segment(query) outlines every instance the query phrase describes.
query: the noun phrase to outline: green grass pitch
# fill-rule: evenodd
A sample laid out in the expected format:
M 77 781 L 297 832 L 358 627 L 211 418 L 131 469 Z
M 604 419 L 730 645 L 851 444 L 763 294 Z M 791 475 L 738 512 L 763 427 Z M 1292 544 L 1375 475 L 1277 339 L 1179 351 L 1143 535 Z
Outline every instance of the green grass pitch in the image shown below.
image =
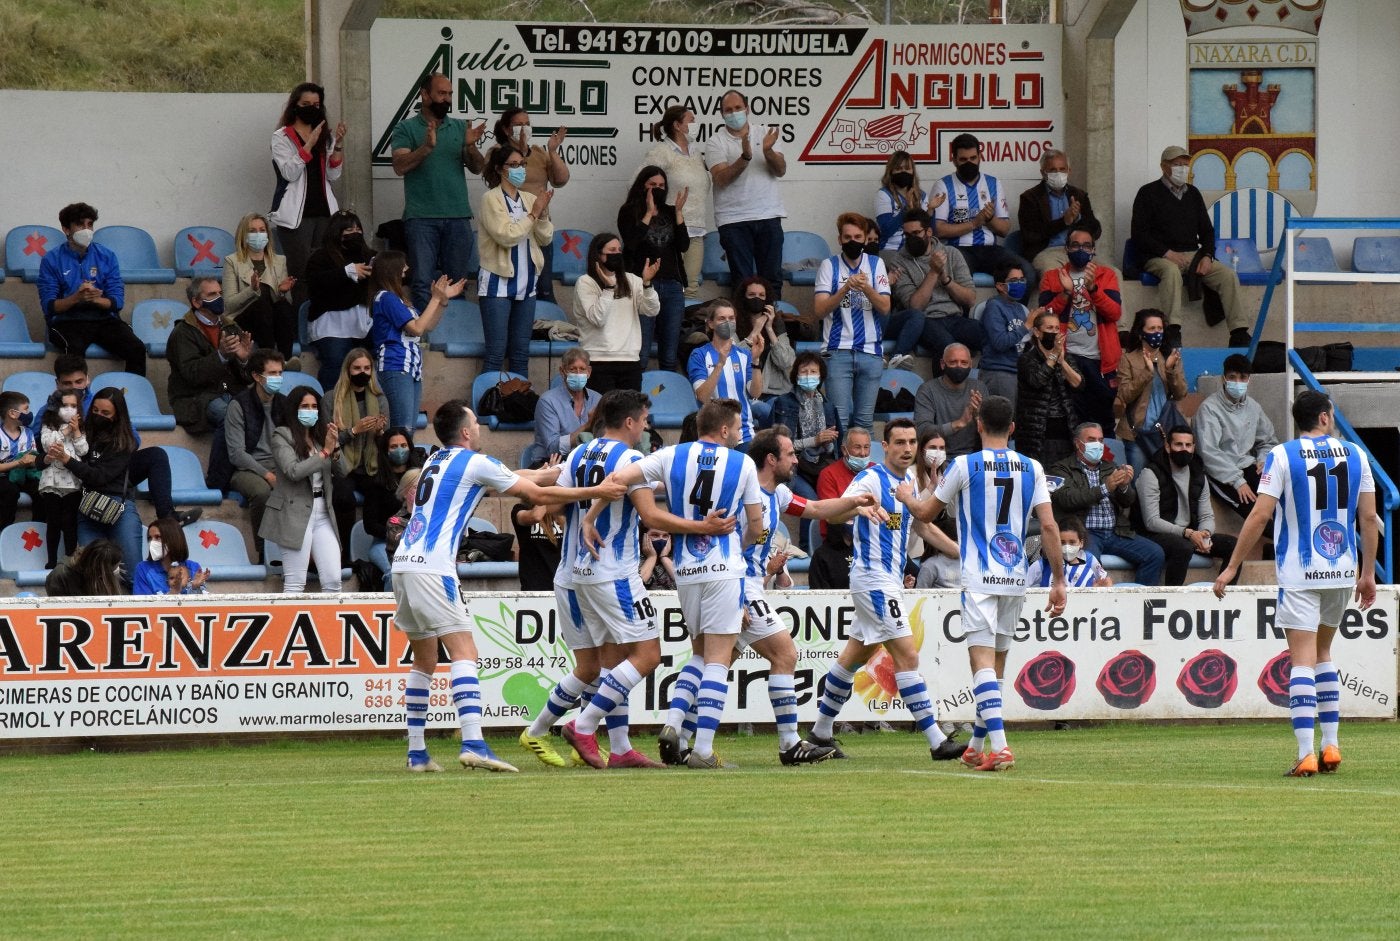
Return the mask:
M 1394 723 L 1343 725 L 1344 764 L 1336 776 L 1284 780 L 1293 747 L 1286 722 L 1227 726 L 1157 727 L 1127 725 L 1010 734 L 1019 767 L 996 776 L 930 762 L 921 738 L 903 733 L 846 737 L 850 760 L 797 769 L 778 766 L 774 737 L 720 738 L 720 753 L 741 767 L 729 772 L 546 770 L 509 738 L 492 741 L 499 754 L 521 765 L 519 776 L 461 771 L 450 739 L 428 740 L 447 773 L 421 776 L 404 773 L 402 744 L 386 739 L 111 754 L 24 755 L 0 758 L 0 792 L 6 797 L 3 938 L 269 937 L 640 938 L 1395 938 L 1400 920 L 1400 733 Z

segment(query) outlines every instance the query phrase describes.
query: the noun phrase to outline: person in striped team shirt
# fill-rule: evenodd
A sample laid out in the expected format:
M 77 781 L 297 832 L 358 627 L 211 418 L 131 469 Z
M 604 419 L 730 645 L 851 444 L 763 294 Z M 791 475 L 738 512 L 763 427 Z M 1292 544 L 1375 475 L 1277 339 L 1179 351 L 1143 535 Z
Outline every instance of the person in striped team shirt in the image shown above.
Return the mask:
M 1060 531 L 1061 553 L 1064 561 L 1065 577 L 1068 587 L 1084 588 L 1091 587 L 1111 587 L 1114 583 L 1097 557 L 1087 550 L 1087 532 L 1082 523 L 1075 517 L 1066 515 L 1056 519 Z M 1026 579 L 1027 587 L 1047 588 L 1051 585 L 1052 568 L 1043 556 L 1030 565 Z
M 1254 507 L 1238 535 L 1234 552 L 1212 587 L 1217 598 L 1222 598 L 1269 522 L 1273 521 L 1278 598 L 1274 624 L 1286 632 L 1291 662 L 1289 687 L 1291 722 L 1297 745 L 1297 759 L 1285 776 L 1302 777 L 1335 772 L 1339 766 L 1340 681 L 1330 647 L 1352 595 L 1364 611 L 1377 598 L 1375 573 L 1379 525 L 1374 481 L 1367 456 L 1356 443 L 1335 437 L 1336 419 L 1331 400 L 1323 393 L 1309 390 L 1297 396 L 1291 414 L 1302 435 L 1296 439 L 1274 447 L 1265 458 Z M 1315 726 L 1322 725 L 1322 754 L 1315 754 Z
M 751 400 L 760 396 L 763 390 L 763 376 L 761 371 L 754 370 L 753 364 L 762 354 L 765 342 L 761 334 L 754 338 L 748 348 L 736 344 L 737 314 L 732 301 L 720 298 L 709 302 L 705 309 L 706 322 L 712 337 L 711 342 L 692 351 L 688 363 L 687 372 L 700 406 L 712 401 L 734 400 L 741 409 L 739 437 L 735 445 L 742 451 L 752 439 L 755 431 Z

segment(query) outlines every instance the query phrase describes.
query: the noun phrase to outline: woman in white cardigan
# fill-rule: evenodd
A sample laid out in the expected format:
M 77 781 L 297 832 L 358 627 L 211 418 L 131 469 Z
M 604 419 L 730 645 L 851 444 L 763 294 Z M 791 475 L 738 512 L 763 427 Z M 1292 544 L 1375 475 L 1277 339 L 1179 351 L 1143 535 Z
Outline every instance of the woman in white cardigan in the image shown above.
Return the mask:
M 301 280 L 308 257 L 322 243 L 329 220 L 338 208 L 330 183 L 340 178 L 343 166 L 346 125 L 340 121 L 332 131 L 327 122 L 323 87 L 305 81 L 293 89 L 284 107 L 278 127 L 271 139 L 271 152 L 277 180 L 269 218 L 278 228 L 278 236 L 290 276 Z M 299 305 L 305 298 L 305 288 L 299 283 L 294 286 L 294 304 Z
M 683 256 L 686 275 L 685 296 L 694 300 L 700 282 L 707 222 L 711 208 L 711 177 L 704 164 L 701 147 L 692 140 L 690 132 L 696 118 L 694 112 L 682 105 L 671 105 L 663 114 L 661 120 L 651 127 L 651 139 L 658 142 L 647 152 L 643 164 L 659 166 L 664 170 L 669 182 L 667 201 L 673 205 L 681 192 L 686 193 L 686 228 L 691 241 Z
M 643 370 L 639 359 L 642 339 L 640 317 L 655 317 L 660 309 L 658 294 L 651 283 L 660 266 L 660 259 L 647 260 L 641 278 L 626 271 L 620 238 L 614 233 L 598 233 L 591 241 L 587 257 L 587 274 L 579 278 L 574 288 L 573 322 L 581 328 L 579 346 L 589 353 L 592 365 L 588 387 L 602 394 L 615 388 L 640 390 Z

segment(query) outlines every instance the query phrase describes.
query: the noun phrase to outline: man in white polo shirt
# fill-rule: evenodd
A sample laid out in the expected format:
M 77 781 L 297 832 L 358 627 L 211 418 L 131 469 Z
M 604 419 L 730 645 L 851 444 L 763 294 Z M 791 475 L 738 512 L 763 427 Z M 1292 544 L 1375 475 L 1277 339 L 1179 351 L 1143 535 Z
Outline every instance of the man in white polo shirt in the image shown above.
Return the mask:
M 783 240 L 782 220 L 786 214 L 777 183 L 787 170 L 777 126 L 754 126 L 749 121 L 747 97 L 733 89 L 721 98 L 721 113 L 726 127 L 713 133 L 705 144 L 704 159 L 713 180 L 713 207 L 716 224 L 734 285 L 755 274 L 768 281 L 772 300 L 781 296 Z

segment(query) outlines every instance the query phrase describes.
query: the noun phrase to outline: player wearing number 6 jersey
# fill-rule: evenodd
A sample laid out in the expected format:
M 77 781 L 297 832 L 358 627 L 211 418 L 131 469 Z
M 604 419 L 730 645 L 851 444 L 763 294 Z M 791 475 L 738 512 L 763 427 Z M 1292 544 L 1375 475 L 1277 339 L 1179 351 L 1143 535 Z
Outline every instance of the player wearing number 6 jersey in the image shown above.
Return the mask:
M 463 733 L 459 761 L 465 768 L 512 772 L 518 769 L 498 759 L 480 735 L 481 712 L 476 647 L 460 594 L 455 559 L 462 532 L 488 489 L 542 504 L 621 496 L 626 487 L 611 480 L 588 487 L 543 487 L 536 481 L 553 479 L 557 470 L 511 472 L 493 457 L 476 451 L 481 429 L 467 400 L 452 400 L 443 404 L 434 415 L 434 430 L 444 446 L 422 467 L 413 512 L 392 563 L 396 627 L 409 636 L 413 658 L 405 688 L 410 772 L 441 771 L 426 750 L 424 735 L 431 678 L 437 667 L 439 643 L 450 657 L 451 689 Z
M 918 437 L 913 421 L 898 418 L 886 424 L 884 432 L 885 461 L 862 470 L 847 488 L 845 496 L 872 495 L 877 503 L 857 516 L 853 529 L 853 561 L 850 584 L 855 616 L 850 639 L 825 679 L 818 718 L 808 739 L 816 744 L 834 747 L 833 723 L 852 692 L 855 675 L 882 646 L 893 660 L 900 697 L 927 738 L 933 760 L 956 759 L 962 749 L 944 735 L 937 725 L 936 705 L 919 670 L 919 653 L 905 614 L 902 591 L 911 516 L 896 493 L 911 493 L 916 479 L 913 470 Z M 838 748 L 834 757 L 846 757 Z
M 961 564 L 961 615 L 972 673 L 976 715 L 973 736 L 961 757 L 963 765 L 988 772 L 1014 768 L 1014 757 L 1007 744 L 1003 723 L 1000 679 L 1004 674 L 1006 656 L 1024 604 L 1027 582 L 1027 565 L 1024 543 L 1032 514 L 1040 521 L 1044 560 L 1051 574 L 1048 611 L 1056 616 L 1064 611 L 1066 588 L 1059 530 L 1055 521 L 1042 466 L 1033 459 L 1008 448 L 1008 439 L 1014 431 L 1011 401 L 1001 396 L 989 396 L 980 407 L 976 421 L 983 449 L 957 457 L 950 464 L 934 493 L 924 500 L 910 501 L 909 508 L 918 518 L 931 522 L 947 506 L 956 506 Z M 990 748 L 982 754 L 984 739 Z
M 1256 503 L 1239 534 L 1233 555 L 1214 583 L 1214 593 L 1221 599 L 1268 523 L 1273 519 L 1278 593 L 1275 624 L 1285 630 L 1291 662 L 1289 691 L 1291 719 L 1297 745 L 1297 759 L 1286 776 L 1303 777 L 1336 771 L 1341 762 L 1338 737 L 1340 684 L 1330 647 L 1352 593 L 1363 610 L 1373 605 L 1376 594 L 1375 571 L 1379 523 L 1376 511 L 1374 481 L 1366 455 L 1356 444 L 1333 436 L 1337 422 L 1330 399 L 1323 392 L 1305 391 L 1297 397 L 1291 412 L 1301 437 L 1272 448 L 1263 465 Z M 1315 725 L 1322 725 L 1322 753 L 1314 755 Z

